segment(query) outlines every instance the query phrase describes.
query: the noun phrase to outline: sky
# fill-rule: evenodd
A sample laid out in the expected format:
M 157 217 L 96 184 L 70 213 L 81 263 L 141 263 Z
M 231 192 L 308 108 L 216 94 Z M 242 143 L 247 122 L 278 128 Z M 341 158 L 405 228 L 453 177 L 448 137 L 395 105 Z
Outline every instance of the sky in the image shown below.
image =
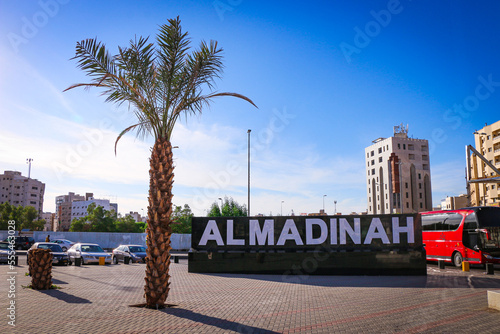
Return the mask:
M 215 90 L 240 93 L 252 99 L 259 109 L 242 100 L 228 97 L 218 99 L 200 115 L 184 117 L 176 125 L 173 135 L 175 174 L 173 192 L 174 205 L 188 204 L 196 215 L 202 216 L 218 198 L 231 197 L 241 204 L 247 204 L 248 128 L 250 132 L 250 214 L 283 215 L 318 212 L 323 208 L 329 214 L 367 211 L 364 149 L 378 137 L 391 137 L 395 125 L 408 125 L 410 137 L 429 140 L 433 205 L 446 197 L 465 193 L 465 145 L 474 144 L 473 132 L 499 120 L 500 90 L 500 1 L 488 1 L 275 1 L 222 0 L 198 1 L 79 1 L 63 0 L 15 1 L 0 0 L 0 171 L 16 170 L 28 175 L 27 157 L 33 159 L 30 176 L 45 183 L 44 211 L 55 212 L 55 196 L 74 192 L 80 194 L 93 191 L 95 198 L 106 198 L 118 203 L 119 213 L 146 212 L 149 181 L 149 157 L 153 138 L 137 138 L 132 132 L 120 139 L 115 156 L 114 143 L 121 130 L 134 123 L 134 113 L 126 107 L 106 103 L 99 89 L 63 91 L 73 84 L 90 81 L 74 61 L 76 41 L 97 37 L 113 53 L 136 36 L 149 36 L 153 42 L 159 26 L 178 16 L 195 49 L 202 40 L 216 40 L 224 50 L 224 73 Z

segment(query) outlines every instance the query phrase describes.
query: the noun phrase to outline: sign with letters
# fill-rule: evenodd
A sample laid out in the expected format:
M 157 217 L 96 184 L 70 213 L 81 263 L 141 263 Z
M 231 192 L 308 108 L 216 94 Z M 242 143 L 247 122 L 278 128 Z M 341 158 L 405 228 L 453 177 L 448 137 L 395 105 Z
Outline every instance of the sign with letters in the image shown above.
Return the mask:
M 192 250 L 189 257 L 189 270 L 195 272 L 239 272 L 276 273 L 286 271 L 286 267 L 314 255 L 324 255 L 314 273 L 344 272 L 349 273 L 357 272 L 369 274 L 389 266 L 392 271 L 400 265 L 400 269 L 412 267 L 409 263 L 419 257 L 419 273 L 425 263 L 425 253 L 423 249 L 420 216 L 416 213 L 394 215 L 309 216 L 265 217 L 192 217 Z M 365 265 L 373 270 L 362 270 Z M 253 258 L 259 259 L 256 263 Z

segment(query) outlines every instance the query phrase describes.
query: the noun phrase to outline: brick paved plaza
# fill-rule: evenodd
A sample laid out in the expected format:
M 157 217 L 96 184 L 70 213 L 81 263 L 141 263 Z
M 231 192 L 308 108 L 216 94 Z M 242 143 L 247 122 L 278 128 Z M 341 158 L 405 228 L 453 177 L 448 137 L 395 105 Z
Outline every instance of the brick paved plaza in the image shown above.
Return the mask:
M 451 267 L 440 271 L 435 264 L 428 264 L 428 277 L 301 276 L 216 274 L 192 274 L 187 272 L 187 259 L 181 259 L 179 264 L 171 264 L 172 284 L 168 301 L 178 306 L 160 311 L 129 306 L 143 302 L 144 264 L 93 266 L 53 267 L 53 283 L 60 286 L 61 290 L 37 291 L 21 287 L 29 284 L 31 278 L 26 276 L 27 267 L 23 258 L 16 274 L 16 328 L 8 325 L 8 265 L 0 266 L 2 278 L 0 285 L 2 317 L 0 333 L 234 333 L 472 333 L 500 333 L 500 312 L 487 308 L 487 290 L 500 290 L 500 277 L 498 267 L 495 276 L 485 275 L 483 269 L 475 268 L 466 273 Z

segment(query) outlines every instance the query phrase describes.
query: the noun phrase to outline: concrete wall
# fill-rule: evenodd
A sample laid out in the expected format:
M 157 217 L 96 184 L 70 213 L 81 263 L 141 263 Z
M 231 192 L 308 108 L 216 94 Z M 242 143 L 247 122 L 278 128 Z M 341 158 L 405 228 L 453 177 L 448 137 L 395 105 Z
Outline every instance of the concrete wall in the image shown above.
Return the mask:
M 70 232 L 36 231 L 32 234 L 36 242 L 43 242 L 49 234 L 51 240 L 58 239 L 67 239 L 74 242 L 82 242 L 95 243 L 99 244 L 102 248 L 106 248 L 110 249 L 115 248 L 122 244 L 137 244 L 146 246 L 146 233 L 113 233 L 91 232 Z M 172 234 L 171 241 L 171 246 L 173 250 L 189 250 L 191 247 L 191 234 Z M 8 237 L 8 231 L 0 231 L 0 240 L 3 240 Z

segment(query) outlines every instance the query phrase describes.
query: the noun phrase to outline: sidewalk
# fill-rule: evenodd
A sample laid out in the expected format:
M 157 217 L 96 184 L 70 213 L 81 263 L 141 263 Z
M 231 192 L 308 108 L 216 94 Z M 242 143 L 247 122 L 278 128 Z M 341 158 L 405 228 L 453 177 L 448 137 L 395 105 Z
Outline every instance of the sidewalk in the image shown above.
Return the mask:
M 23 274 L 28 271 L 24 260 L 14 276 L 16 280 L 16 328 L 7 325 L 8 289 L 8 266 L 0 265 L 0 308 L 2 313 L 0 333 L 241 333 L 468 333 L 472 332 L 497 333 L 500 326 L 500 312 L 487 308 L 487 290 L 500 289 L 500 277 L 498 268 L 494 276 L 485 275 L 483 269 L 473 269 L 468 274 L 451 267 L 441 270 L 430 263 L 427 277 L 347 276 L 283 276 L 279 275 L 193 274 L 187 272 L 187 260 L 181 258 L 178 264 L 171 263 L 171 288 L 168 302 L 178 306 L 160 311 L 128 306 L 143 303 L 144 264 L 92 265 L 53 268 L 53 283 L 59 286 L 61 290 L 37 291 L 21 287 L 30 284 L 30 278 Z

